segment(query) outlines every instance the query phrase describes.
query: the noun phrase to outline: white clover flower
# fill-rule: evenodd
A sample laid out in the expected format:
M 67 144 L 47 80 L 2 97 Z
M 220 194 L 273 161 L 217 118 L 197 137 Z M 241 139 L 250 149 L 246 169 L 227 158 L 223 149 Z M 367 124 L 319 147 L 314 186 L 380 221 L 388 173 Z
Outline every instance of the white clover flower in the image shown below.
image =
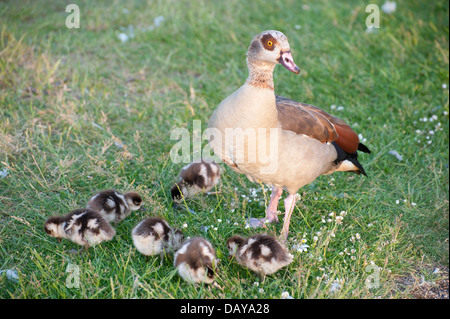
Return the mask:
M 221 219 L 217 219 L 217 220 L 220 224 L 222 221 Z
M 336 223 L 341 224 L 342 224 L 343 217 L 341 216 L 336 216 L 335 221 L 336 219 Z
M 257 291 L 260 293 L 264 293 L 264 289 L 262 288 L 261 288 Z
M 253 286 L 258 287 L 259 286 L 259 282 L 255 282 L 254 281 Z
M 291 296 L 290 296 L 289 292 L 285 291 L 281 293 L 281 299 L 295 299 Z
M 315 235 L 313 238 L 313 241 L 317 241 L 318 239 L 317 235 L 316 237 Z
M 386 1 L 382 6 L 382 11 L 388 14 L 390 14 L 396 11 L 396 2 L 394 1 Z
M 188 226 L 187 222 L 186 224 L 185 222 L 182 226 L 183 228 L 187 228 Z

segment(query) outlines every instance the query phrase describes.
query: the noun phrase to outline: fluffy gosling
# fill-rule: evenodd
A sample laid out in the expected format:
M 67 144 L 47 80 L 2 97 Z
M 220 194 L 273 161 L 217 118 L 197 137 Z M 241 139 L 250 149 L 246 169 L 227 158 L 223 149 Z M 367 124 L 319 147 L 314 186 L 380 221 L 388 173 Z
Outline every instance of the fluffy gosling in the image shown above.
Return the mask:
M 220 166 L 214 162 L 209 162 L 202 160 L 199 162 L 194 162 L 187 165 L 181 169 L 179 179 L 171 189 L 171 196 L 174 201 L 179 201 L 182 197 L 186 198 L 190 198 L 200 193 L 204 193 L 208 192 L 216 186 L 220 179 Z
M 134 245 L 139 252 L 147 256 L 160 255 L 162 265 L 165 253 L 169 252 L 173 252 L 179 249 L 184 239 L 184 235 L 180 230 L 172 228 L 163 218 L 153 217 L 144 220 L 137 224 L 132 231 L 132 237 Z
M 47 234 L 58 239 L 59 242 L 62 237 L 82 246 L 87 250 L 91 246 L 96 245 L 104 241 L 109 241 L 115 236 L 116 232 L 102 215 L 97 212 L 87 209 L 77 209 L 64 216 L 55 216 L 48 218 L 44 225 L 44 228 Z
M 134 192 L 130 192 L 122 194 L 115 190 L 104 190 L 106 191 L 101 191 L 94 195 L 89 201 L 87 205 L 88 209 L 99 212 L 109 223 L 113 222 L 117 224 L 129 215 L 132 211 L 136 211 L 141 207 L 142 203 L 142 199 L 140 195 Z
M 241 265 L 250 269 L 258 274 L 262 282 L 266 275 L 272 274 L 291 263 L 293 261 L 293 257 L 282 243 L 274 237 L 264 234 L 258 234 L 245 238 L 238 235 L 230 237 L 227 241 L 227 247 L 231 257 L 235 257 L 236 261 Z
M 179 250 L 175 253 L 174 264 L 177 269 L 180 276 L 186 281 L 193 284 L 198 283 L 205 283 L 210 284 L 214 282 L 215 276 L 215 271 L 218 261 L 216 258 L 215 251 L 210 242 L 200 237 L 193 237 L 184 242 Z

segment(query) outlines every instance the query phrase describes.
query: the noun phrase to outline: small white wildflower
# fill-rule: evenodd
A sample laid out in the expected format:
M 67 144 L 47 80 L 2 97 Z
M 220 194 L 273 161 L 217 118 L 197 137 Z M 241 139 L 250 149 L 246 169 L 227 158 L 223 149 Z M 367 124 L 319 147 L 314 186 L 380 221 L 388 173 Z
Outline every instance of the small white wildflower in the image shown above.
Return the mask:
M 345 109 L 344 108 L 343 106 L 338 106 L 337 109 L 337 111 L 341 111 Z
M 235 226 L 239 226 L 240 225 L 236 222 L 235 221 L 233 225 Z
M 154 26 L 157 27 L 159 27 L 165 19 L 163 16 L 158 16 L 154 19 L 153 23 L 154 21 Z
M 341 216 L 336 216 L 335 221 L 336 219 L 336 223 L 341 224 L 342 224 L 343 217 Z
M 187 222 L 186 224 L 185 222 L 182 226 L 183 228 L 187 228 L 188 226 Z
M 262 288 L 261 288 L 257 291 L 260 293 L 264 293 L 264 289 Z
M 295 196 L 295 200 L 297 201 L 301 200 L 301 195 L 298 193 L 296 193 Z
M 255 282 L 254 281 L 253 286 L 258 287 L 259 287 L 259 282 Z
M 299 245 L 294 245 L 294 247 L 292 247 L 298 251 L 298 252 L 303 253 L 301 252 L 305 252 L 308 250 L 306 249 L 310 247 L 310 246 L 306 244 L 303 244 Z
M 334 238 L 335 238 L 335 233 L 333 232 L 329 235 Z
M 2 179 L 6 177 L 8 174 L 8 170 L 6 168 L 2 168 L 4 169 L 0 170 L 0 178 L 2 178 Z
M 291 296 L 290 296 L 289 292 L 285 291 L 283 293 L 282 291 L 281 298 L 282 299 L 295 299 Z
M 363 137 L 363 136 L 360 132 L 358 135 L 359 140 L 364 143 L 365 141 L 366 143 L 367 139 Z
M 396 11 L 396 2 L 394 1 L 386 1 L 382 6 L 382 11 L 388 14 L 390 14 Z
M 374 224 L 370 223 L 366 225 L 369 227 L 373 227 L 373 225 Z
M 315 235 L 313 238 L 313 241 L 317 241 L 318 239 L 317 235 L 316 237 Z
M 355 253 L 356 251 L 356 249 L 352 248 L 351 251 L 351 253 Z
M 443 83 L 445 84 L 442 84 L 442 89 L 447 89 L 447 84 Z
M 417 129 L 415 132 L 417 133 L 415 134 L 421 134 L 421 130 Z
M 339 255 L 342 256 L 344 255 L 344 252 L 340 251 L 342 252 L 339 252 Z
M 300 30 L 301 28 L 301 26 L 300 25 L 296 25 L 293 27 L 297 30 Z
M 337 279 L 331 284 L 330 289 L 330 293 L 333 293 L 341 289 L 342 286 L 339 280 Z
M 129 38 L 127 34 L 125 33 L 119 33 L 118 36 L 119 40 L 123 43 L 128 41 Z
M 356 257 L 352 255 L 351 258 L 351 260 L 356 260 Z
M 360 234 L 358 233 L 357 232 L 355 236 L 357 240 L 360 240 L 361 238 Z
M 414 202 L 411 202 L 412 207 L 413 206 L 415 206 L 418 205 Z
M 218 223 L 221 223 L 223 221 L 221 219 L 217 219 Z
M 329 107 L 333 110 L 336 109 L 336 105 L 332 104 L 334 105 L 332 105 Z
M 328 224 L 329 223 L 332 222 L 332 219 L 327 219 Z
M 401 203 L 399 202 L 401 201 L 397 199 L 395 202 L 397 204 Z
M 347 213 L 346 211 L 341 211 L 340 214 L 340 216 L 345 217 Z

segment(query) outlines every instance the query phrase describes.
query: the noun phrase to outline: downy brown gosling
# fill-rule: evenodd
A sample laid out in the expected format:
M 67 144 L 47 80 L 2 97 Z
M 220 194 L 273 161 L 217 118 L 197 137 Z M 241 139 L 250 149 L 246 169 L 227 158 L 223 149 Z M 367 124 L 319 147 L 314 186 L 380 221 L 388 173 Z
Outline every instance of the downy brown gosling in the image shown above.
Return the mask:
M 180 248 L 185 236 L 180 230 L 172 228 L 164 219 L 156 217 L 152 217 L 144 220 L 137 224 L 132 231 L 132 237 L 134 245 L 139 252 L 148 257 L 149 256 L 160 255 L 161 259 L 161 264 L 163 263 L 164 255 L 169 252 L 174 252 Z
M 83 209 L 77 209 L 64 216 L 55 216 L 49 217 L 45 223 L 44 228 L 47 234 L 58 239 L 59 242 L 61 238 L 67 239 L 77 244 L 83 246 L 86 250 L 91 246 L 97 245 L 104 241 L 109 241 L 115 236 L 116 232 L 102 215 L 97 212 L 85 208 Z
M 124 219 L 133 211 L 137 210 L 141 207 L 142 203 L 142 199 L 140 195 L 134 192 L 130 192 L 123 194 L 115 190 L 105 190 L 99 192 L 92 197 L 87 204 L 87 208 L 91 210 L 99 212 L 109 223 L 113 222 L 117 224 Z
M 230 237 L 227 241 L 227 247 L 230 253 L 230 257 L 234 257 L 239 264 L 250 269 L 258 274 L 262 282 L 266 275 L 272 274 L 291 263 L 293 261 L 293 257 L 282 243 L 274 237 L 264 234 L 258 234 L 245 238 L 238 235 Z
M 179 179 L 171 189 L 171 196 L 174 201 L 179 201 L 183 198 L 191 198 L 197 194 L 209 192 L 212 189 L 219 183 L 220 177 L 220 169 L 219 165 L 212 161 L 201 160 L 200 162 L 194 162 L 187 165 L 182 168 L 179 175 Z
M 219 261 L 216 257 L 215 250 L 209 241 L 200 237 L 193 237 L 184 242 L 179 250 L 175 253 L 174 264 L 178 271 L 178 274 L 186 281 L 193 284 L 200 283 L 205 283 L 209 284 L 214 283 L 216 267 Z

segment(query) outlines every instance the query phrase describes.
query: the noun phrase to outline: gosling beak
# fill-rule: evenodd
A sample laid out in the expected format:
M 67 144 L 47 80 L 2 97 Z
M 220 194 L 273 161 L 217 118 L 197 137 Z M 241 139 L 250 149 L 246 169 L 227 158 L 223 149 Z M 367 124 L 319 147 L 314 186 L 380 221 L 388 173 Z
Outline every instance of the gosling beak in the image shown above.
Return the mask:
M 297 74 L 301 73 L 300 72 L 300 70 L 294 62 L 293 58 L 291 54 L 290 50 L 286 50 L 288 51 L 281 51 L 280 56 L 277 61 L 282 65 L 288 70 Z

